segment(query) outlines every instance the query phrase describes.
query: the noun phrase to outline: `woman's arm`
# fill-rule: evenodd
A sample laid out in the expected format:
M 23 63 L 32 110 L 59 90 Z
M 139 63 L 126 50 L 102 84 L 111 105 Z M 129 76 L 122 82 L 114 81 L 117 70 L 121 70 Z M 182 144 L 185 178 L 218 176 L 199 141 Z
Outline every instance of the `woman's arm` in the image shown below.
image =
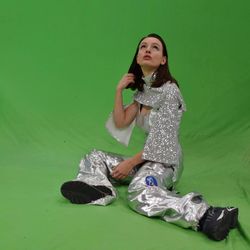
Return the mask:
M 123 99 L 122 94 L 123 90 L 127 87 L 129 83 L 134 82 L 134 75 L 132 74 L 125 74 L 120 81 L 117 86 L 116 91 L 114 107 L 113 117 L 115 124 L 117 128 L 122 128 L 126 127 L 131 124 L 132 121 L 134 120 L 139 107 L 138 103 L 134 102 L 124 109 L 123 104 Z
M 111 175 L 112 175 L 113 178 L 118 179 L 123 179 L 127 177 L 129 173 L 133 168 L 139 164 L 144 162 L 145 160 L 142 159 L 142 154 L 143 150 L 132 157 L 121 162 L 114 170 Z
M 123 104 L 122 91 L 127 87 L 129 83 L 134 82 L 134 75 L 129 73 L 124 75 L 118 84 L 116 90 L 115 101 L 113 115 L 114 120 L 116 127 L 121 128 L 125 127 L 131 124 L 131 123 L 135 118 L 139 108 L 139 104 L 136 101 L 134 102 L 124 109 Z M 112 177 L 116 179 L 122 179 L 126 177 L 133 168 L 144 161 L 142 158 L 142 151 L 130 158 L 123 161 L 117 166 L 116 167 L 112 173 Z

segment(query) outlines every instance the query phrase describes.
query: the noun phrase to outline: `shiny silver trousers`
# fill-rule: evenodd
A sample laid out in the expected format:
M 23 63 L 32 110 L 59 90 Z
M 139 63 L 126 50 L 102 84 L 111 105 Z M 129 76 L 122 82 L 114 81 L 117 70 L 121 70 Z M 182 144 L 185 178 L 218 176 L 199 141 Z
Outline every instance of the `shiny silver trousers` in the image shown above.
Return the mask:
M 173 178 L 173 168 L 164 164 L 153 162 L 146 162 L 132 170 L 127 178 L 122 180 L 116 180 L 111 177 L 112 170 L 121 162 L 128 157 L 99 150 L 93 150 L 82 159 L 80 163 L 80 169 L 78 174 L 76 180 L 84 182 L 90 185 L 104 185 L 112 190 L 112 196 L 107 196 L 92 202 L 91 204 L 102 205 L 107 205 L 117 198 L 117 192 L 113 185 L 117 183 L 122 184 L 129 184 L 128 191 L 128 202 L 130 207 L 137 212 L 148 217 L 160 217 L 165 221 L 177 224 L 183 227 L 191 227 L 196 230 L 200 219 L 209 207 L 200 194 L 192 192 L 182 196 L 178 195 L 175 191 L 170 191 L 173 185 L 172 176 Z

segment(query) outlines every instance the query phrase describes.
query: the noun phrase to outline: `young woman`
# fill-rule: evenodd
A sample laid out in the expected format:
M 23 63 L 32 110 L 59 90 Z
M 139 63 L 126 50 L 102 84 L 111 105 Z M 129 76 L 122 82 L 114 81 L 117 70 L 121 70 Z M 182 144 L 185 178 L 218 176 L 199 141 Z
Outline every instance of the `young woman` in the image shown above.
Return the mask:
M 128 192 L 128 201 L 131 208 L 139 213 L 150 217 L 155 216 L 161 217 L 163 220 L 204 232 L 210 238 L 216 240 L 222 240 L 228 235 L 229 230 L 236 227 L 238 218 L 238 208 L 227 208 L 211 207 L 205 202 L 200 194 L 192 192 L 184 196 L 177 194 L 175 190 L 175 183 L 179 180 L 182 170 L 182 154 L 178 139 L 178 132 L 182 114 L 185 110 L 185 104 L 179 89 L 177 81 L 172 77 L 169 70 L 167 49 L 164 41 L 159 35 L 150 34 L 141 39 L 137 47 L 136 52 L 128 73 L 123 76 L 116 88 L 114 109 L 106 125 L 109 131 L 118 141 L 127 145 L 135 124 L 142 128 L 147 135 L 146 143 L 134 156 L 129 157 L 98 150 L 94 150 L 88 154 L 81 160 L 79 174 L 75 180 L 64 183 L 61 188 L 61 194 L 73 203 L 80 204 L 89 204 L 107 205 L 117 197 L 117 192 L 112 184 L 118 183 L 129 183 Z M 136 91 L 132 104 L 125 107 L 123 103 L 122 93 L 126 87 Z

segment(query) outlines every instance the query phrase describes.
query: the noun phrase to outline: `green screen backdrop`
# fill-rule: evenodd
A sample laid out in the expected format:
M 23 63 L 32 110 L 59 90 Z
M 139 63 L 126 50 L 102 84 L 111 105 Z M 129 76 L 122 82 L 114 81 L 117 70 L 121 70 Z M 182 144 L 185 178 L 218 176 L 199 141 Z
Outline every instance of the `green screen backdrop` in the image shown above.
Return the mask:
M 223 249 L 250 249 L 250 244 L 250 48 L 250 2 L 246 0 L 233 1 L 229 0 L 127 0 L 122 1 L 54 0 L 35 1 L 1 0 L 0 5 L 0 197 L 0 226 L 1 232 L 0 249 L 12 250 L 69 249 L 104 250 Z M 220 242 L 213 242 L 200 233 L 155 219 L 142 216 L 129 209 L 126 199 L 126 187 L 118 187 L 120 198 L 107 207 L 71 204 L 60 195 L 60 187 L 63 182 L 75 178 L 81 157 L 94 148 L 131 155 L 142 149 L 144 139 L 140 131 L 136 130 L 128 148 L 118 144 L 105 130 L 104 124 L 113 107 L 115 88 L 120 78 L 128 69 L 140 38 L 152 32 L 160 34 L 167 42 L 171 72 L 179 82 L 187 107 L 181 127 L 181 141 L 184 153 L 184 173 L 177 187 L 182 194 L 192 191 L 200 192 L 210 204 L 218 206 L 235 206 L 240 208 L 240 230 L 233 230 L 227 240 Z M 124 98 L 128 104 L 133 93 L 128 89 Z

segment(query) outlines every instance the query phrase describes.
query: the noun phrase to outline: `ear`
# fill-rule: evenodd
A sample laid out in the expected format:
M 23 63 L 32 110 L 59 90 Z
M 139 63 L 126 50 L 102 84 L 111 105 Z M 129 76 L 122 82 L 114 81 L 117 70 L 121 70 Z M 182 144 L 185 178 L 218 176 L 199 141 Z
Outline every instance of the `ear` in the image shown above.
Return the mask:
M 164 56 L 162 60 L 161 65 L 164 65 L 167 61 L 166 56 Z

